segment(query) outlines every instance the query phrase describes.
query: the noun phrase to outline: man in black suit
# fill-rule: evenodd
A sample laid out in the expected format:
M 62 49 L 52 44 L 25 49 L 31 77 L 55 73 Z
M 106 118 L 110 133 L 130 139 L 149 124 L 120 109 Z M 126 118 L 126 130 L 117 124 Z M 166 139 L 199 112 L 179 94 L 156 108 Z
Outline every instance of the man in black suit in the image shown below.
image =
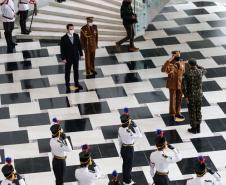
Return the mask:
M 65 27 L 67 28 L 67 32 L 61 39 L 60 45 L 61 53 L 61 58 L 63 63 L 65 63 L 65 72 L 66 92 L 69 93 L 70 93 L 70 74 L 72 65 L 73 65 L 75 89 L 83 89 L 78 80 L 79 78 L 79 74 L 78 70 L 79 66 L 79 60 L 83 55 L 82 48 L 80 42 L 80 40 L 78 34 L 74 33 L 74 26 L 73 24 L 69 24 Z

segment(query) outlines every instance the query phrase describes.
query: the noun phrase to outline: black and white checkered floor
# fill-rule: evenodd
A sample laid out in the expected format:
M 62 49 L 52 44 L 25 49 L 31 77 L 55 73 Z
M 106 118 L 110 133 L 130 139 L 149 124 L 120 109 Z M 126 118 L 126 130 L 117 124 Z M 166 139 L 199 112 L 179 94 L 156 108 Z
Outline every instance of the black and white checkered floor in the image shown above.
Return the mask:
M 117 52 L 116 48 L 112 46 L 98 49 L 96 63 L 98 75 L 94 78 L 86 79 L 84 75 L 84 61 L 80 61 L 80 77 L 84 90 L 78 93 L 65 94 L 64 77 L 64 65 L 59 62 L 59 47 L 56 42 L 24 40 L 20 40 L 15 53 L 11 54 L 6 54 L 5 40 L 1 39 L 0 54 L 0 168 L 4 162 L 4 156 L 13 156 L 17 172 L 24 174 L 28 185 L 54 185 L 54 177 L 51 168 L 51 155 L 48 143 L 51 136 L 49 129 L 53 117 L 63 120 L 62 124 L 73 145 L 74 149 L 72 153 L 68 154 L 67 163 L 67 173 L 65 179 L 65 184 L 76 184 L 74 177 L 74 171 L 79 163 L 78 155 L 80 146 L 86 143 L 91 145 L 94 159 L 100 166 L 104 175 L 96 184 L 101 185 L 106 185 L 108 181 L 107 175 L 115 169 L 121 172 L 122 161 L 119 155 L 119 149 L 117 139 L 117 130 L 120 124 L 119 116 L 125 106 L 129 107 L 132 117 L 142 130 L 143 137 L 137 140 L 135 146 L 135 155 L 133 173 L 133 179 L 140 185 L 146 185 L 153 182 L 150 176 L 148 162 L 150 154 L 154 147 L 155 130 L 159 128 L 163 129 L 169 142 L 176 146 L 182 152 L 183 160 L 177 164 L 171 165 L 169 177 L 173 185 L 184 185 L 186 179 L 191 177 L 193 172 L 192 167 L 194 161 L 199 154 L 206 156 L 209 165 L 218 170 L 226 184 L 226 89 L 226 7 L 222 3 L 215 1 L 202 2 L 198 1 L 194 2 L 189 1 L 181 4 L 168 4 L 149 26 L 145 35 L 137 39 L 136 46 L 140 48 L 140 52 L 128 53 L 123 46 L 121 52 Z M 202 111 L 203 117 L 200 134 L 194 135 L 188 133 L 188 116 L 185 101 L 183 105 L 183 112 L 187 119 L 184 123 L 172 125 L 168 119 L 168 91 L 165 87 L 165 74 L 160 72 L 161 65 L 169 58 L 171 51 L 178 49 L 183 52 L 182 58 L 187 59 L 191 57 L 196 58 L 199 64 L 207 68 L 208 72 L 204 78 L 204 94 Z

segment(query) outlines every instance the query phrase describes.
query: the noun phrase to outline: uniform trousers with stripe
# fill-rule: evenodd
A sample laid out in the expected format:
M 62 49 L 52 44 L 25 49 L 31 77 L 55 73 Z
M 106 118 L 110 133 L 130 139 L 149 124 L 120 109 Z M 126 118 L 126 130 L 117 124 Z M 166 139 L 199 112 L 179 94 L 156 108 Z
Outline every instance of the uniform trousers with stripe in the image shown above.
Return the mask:
M 153 180 L 154 180 L 154 184 L 157 185 L 170 185 L 170 181 L 169 180 L 168 175 L 160 175 L 156 173 L 155 174 Z
M 14 45 L 12 36 L 12 32 L 14 28 L 14 22 L 3 22 L 3 27 L 5 32 L 4 33 L 7 45 L 7 52 L 13 52 Z
M 121 154 L 123 161 L 122 169 L 123 175 L 123 182 L 128 183 L 130 183 L 132 179 L 131 176 L 132 168 L 133 164 L 134 148 L 133 146 L 122 146 L 121 149 Z
M 55 177 L 56 181 L 56 185 L 63 185 L 63 184 L 64 180 L 63 182 L 66 167 L 66 163 L 65 159 L 59 159 L 53 158 L 52 164 Z
M 28 15 L 28 10 L 22 11 L 20 9 L 19 13 L 20 17 L 20 22 L 21 32 L 23 33 L 27 31 L 26 27 L 26 23 Z

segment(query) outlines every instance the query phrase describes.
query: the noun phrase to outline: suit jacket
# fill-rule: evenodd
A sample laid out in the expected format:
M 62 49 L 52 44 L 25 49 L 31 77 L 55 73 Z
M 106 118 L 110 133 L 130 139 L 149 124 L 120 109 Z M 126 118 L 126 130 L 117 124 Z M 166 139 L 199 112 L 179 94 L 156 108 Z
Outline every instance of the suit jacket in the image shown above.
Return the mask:
M 61 55 L 61 59 L 64 60 L 66 59 L 68 63 L 69 62 L 75 62 L 79 61 L 80 56 L 83 56 L 82 48 L 80 42 L 80 40 L 78 34 L 76 34 L 74 33 L 73 39 L 74 37 L 73 45 L 72 42 L 71 42 L 69 37 L 66 33 L 63 37 L 61 37 L 60 45 Z

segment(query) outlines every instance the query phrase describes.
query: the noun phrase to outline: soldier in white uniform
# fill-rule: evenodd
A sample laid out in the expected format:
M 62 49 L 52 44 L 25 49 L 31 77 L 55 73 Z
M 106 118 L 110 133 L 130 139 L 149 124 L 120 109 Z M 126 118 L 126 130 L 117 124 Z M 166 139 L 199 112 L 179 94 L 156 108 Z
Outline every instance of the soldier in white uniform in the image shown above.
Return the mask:
M 50 129 L 52 133 L 52 137 L 50 141 L 51 153 L 52 151 L 53 159 L 52 164 L 54 173 L 56 180 L 56 185 L 63 185 L 63 179 L 65 171 L 66 165 L 66 152 L 70 152 L 72 151 L 72 147 L 69 141 L 63 131 L 59 123 L 57 124 L 53 124 Z M 57 121 L 52 120 L 55 122 Z
M 221 180 L 221 176 L 216 172 L 215 172 L 206 166 L 205 162 L 205 158 L 203 156 L 199 156 L 198 159 L 198 161 L 194 169 L 195 172 L 197 177 L 193 179 L 187 181 L 187 185 L 223 185 L 222 181 Z
M 91 149 L 89 145 L 85 144 L 83 145 L 82 146 L 82 152 L 83 152 L 87 153 L 91 156 Z M 93 157 L 90 157 L 91 162 L 89 163 L 91 163 L 88 167 L 88 168 L 90 171 L 94 171 L 95 173 L 95 170 L 96 164 L 92 158 Z
M 18 3 L 18 12 L 20 16 L 20 20 L 21 34 L 29 34 L 30 32 L 30 30 L 27 30 L 26 27 L 26 20 L 27 22 L 29 8 L 29 4 L 34 4 L 37 2 L 34 0 L 19 0 Z
M 7 44 L 7 53 L 12 53 L 13 51 L 13 49 L 16 45 L 17 44 L 13 42 L 12 36 L 12 32 L 14 28 L 15 17 L 15 13 L 14 4 L 13 0 L 0 0 L 1 9 L 2 13 L 3 27 L 5 32 L 4 33 Z
M 119 143 L 121 150 L 121 154 L 123 161 L 122 169 L 123 177 L 123 181 L 124 185 L 132 185 L 136 183 L 132 180 L 131 175 L 133 163 L 134 149 L 134 142 L 135 138 L 143 137 L 142 136 L 140 129 L 137 126 L 131 119 L 129 114 L 128 113 L 128 108 L 125 108 L 124 110 L 124 114 L 122 114 L 120 118 L 122 124 L 118 131 L 118 137 Z
M 180 159 L 182 159 L 180 154 L 177 149 L 175 149 L 172 145 L 168 144 L 167 143 L 166 139 L 164 136 L 164 132 L 161 130 L 157 130 L 157 131 L 156 143 L 157 151 L 151 153 L 150 158 L 150 171 L 151 175 L 153 178 L 155 185 L 168 185 L 170 184 L 168 176 L 169 170 L 169 164 L 171 163 L 175 163 L 182 160 Z M 168 148 L 172 151 L 174 155 L 170 155 L 166 154 L 166 149 Z
M 1 183 L 1 185 L 26 185 L 26 184 L 23 178 L 17 173 L 16 172 L 12 164 L 11 163 L 11 158 L 6 158 L 6 163 L 8 164 L 5 164 L 2 168 L 2 172 L 5 177 L 5 178 Z
M 88 168 L 90 164 L 91 165 L 92 161 L 91 158 L 90 153 L 85 152 L 81 152 L 79 153 L 80 163 L 80 168 L 76 169 L 75 174 L 75 178 L 77 179 L 78 183 L 78 185 L 96 185 L 96 182 L 101 175 L 100 171 L 97 165 L 94 167 L 94 171 L 90 171 Z

